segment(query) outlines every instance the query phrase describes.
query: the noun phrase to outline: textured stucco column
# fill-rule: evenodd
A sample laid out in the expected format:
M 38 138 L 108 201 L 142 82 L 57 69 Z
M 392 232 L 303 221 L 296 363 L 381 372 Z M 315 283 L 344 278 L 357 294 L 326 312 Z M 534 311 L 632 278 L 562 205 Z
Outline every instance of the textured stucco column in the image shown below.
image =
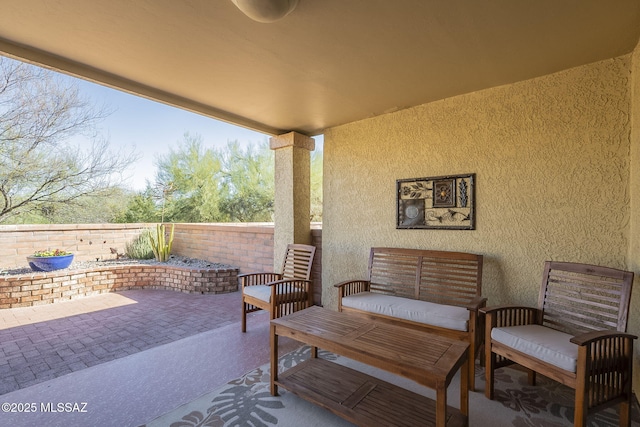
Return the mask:
M 274 220 L 275 224 L 274 239 L 274 265 L 275 271 L 279 271 L 282 266 L 282 261 L 287 244 L 291 243 L 310 244 L 311 240 L 310 227 L 310 151 L 315 150 L 315 139 L 295 132 L 285 134 L 270 138 L 270 148 L 275 151 L 275 209 Z

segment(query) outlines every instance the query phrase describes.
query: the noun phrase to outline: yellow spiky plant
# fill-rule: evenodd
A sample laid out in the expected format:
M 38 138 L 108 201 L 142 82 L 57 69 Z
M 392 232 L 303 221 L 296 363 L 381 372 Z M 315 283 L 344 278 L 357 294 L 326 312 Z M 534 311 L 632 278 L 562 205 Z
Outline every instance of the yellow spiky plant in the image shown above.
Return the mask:
M 164 262 L 168 261 L 171 251 L 174 235 L 174 224 L 171 224 L 171 229 L 169 239 L 167 243 L 165 235 L 165 224 L 157 224 L 156 235 L 152 239 L 152 246 L 153 252 L 157 261 Z

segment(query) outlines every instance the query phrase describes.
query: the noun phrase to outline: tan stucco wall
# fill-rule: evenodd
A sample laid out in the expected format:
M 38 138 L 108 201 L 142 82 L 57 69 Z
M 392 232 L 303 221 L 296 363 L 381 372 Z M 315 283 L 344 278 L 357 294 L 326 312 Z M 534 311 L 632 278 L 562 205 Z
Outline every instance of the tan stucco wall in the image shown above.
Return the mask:
M 628 260 L 628 268 L 635 272 L 634 289 L 632 295 L 630 332 L 640 336 L 640 44 L 632 55 L 631 84 L 631 152 L 630 185 L 630 226 Z M 637 394 L 640 389 L 640 363 L 636 363 L 634 370 L 634 389 Z M 640 360 L 640 343 L 636 341 L 635 349 L 636 360 Z
M 633 270 L 640 273 L 640 45 L 636 49 L 632 57 L 631 100 L 631 139 L 630 156 L 631 160 L 630 181 L 630 218 L 629 251 L 628 255 L 629 263 L 629 267 L 635 269 Z M 636 296 L 640 299 L 640 292 L 636 292 Z M 640 278 L 636 276 L 636 280 Z
M 336 308 L 336 294 L 333 284 L 346 279 L 366 277 L 367 256 L 370 246 L 381 245 L 476 252 L 485 255 L 483 293 L 492 305 L 507 303 L 536 304 L 544 260 L 560 260 L 598 264 L 627 269 L 630 224 L 640 220 L 630 215 L 631 54 L 623 57 L 580 67 L 544 77 L 448 99 L 326 130 L 324 139 L 323 304 Z M 476 173 L 477 222 L 475 231 L 431 230 L 396 230 L 395 179 Z M 638 289 L 632 307 L 630 332 L 640 333 Z M 632 191 L 640 194 L 635 184 Z

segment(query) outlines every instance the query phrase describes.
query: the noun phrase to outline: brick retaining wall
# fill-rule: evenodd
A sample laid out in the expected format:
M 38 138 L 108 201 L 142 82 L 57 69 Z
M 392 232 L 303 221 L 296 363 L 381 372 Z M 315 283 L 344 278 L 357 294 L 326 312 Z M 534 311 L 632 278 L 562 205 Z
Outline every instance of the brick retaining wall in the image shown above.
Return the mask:
M 0 270 L 27 267 L 26 257 L 38 250 L 57 249 L 64 249 L 74 253 L 74 259 L 78 261 L 115 259 L 116 255 L 111 252 L 110 248 L 116 249 L 118 253 L 125 253 L 125 244 L 138 236 L 141 230 L 156 224 L 60 224 L 38 225 L 0 225 Z M 231 265 L 239 269 L 239 273 L 270 272 L 274 270 L 274 258 L 273 249 L 274 227 L 273 223 L 234 223 L 212 224 L 190 224 L 176 223 L 172 253 L 178 255 Z M 322 233 L 321 224 L 313 224 L 311 232 L 312 244 L 317 248 L 312 271 L 314 283 L 314 302 L 321 305 L 322 283 L 321 277 L 322 251 Z
M 36 225 L 0 225 L 0 270 L 27 267 L 26 257 L 39 250 L 62 249 L 74 253 L 74 259 L 78 261 L 89 261 L 113 259 L 117 256 L 112 252 L 111 247 L 121 254 L 125 254 L 126 244 L 136 238 L 144 228 L 154 228 L 156 224 L 136 223 L 138 224 L 58 224 Z M 172 253 L 178 255 L 236 266 L 244 273 L 273 270 L 273 242 L 274 224 L 268 223 L 190 224 L 176 223 Z
M 9 269 L 27 266 L 26 257 L 37 251 L 59 249 L 65 250 L 74 253 L 74 259 L 80 261 L 91 261 L 111 259 L 117 257 L 111 251 L 112 247 L 119 253 L 124 253 L 126 243 L 131 241 L 138 236 L 143 228 L 156 226 L 151 224 L 55 224 L 33 225 L 0 225 L 0 269 L 5 268 Z
M 134 289 L 164 289 L 175 290 L 187 293 L 214 294 L 238 291 L 238 269 L 196 269 L 171 266 L 137 265 L 119 265 L 99 267 L 93 269 L 65 270 L 29 274 L 29 275 L 0 277 L 0 309 L 40 305 L 75 299 L 81 297 L 110 292 Z
M 274 225 L 270 223 L 216 224 L 176 223 L 174 234 L 173 253 L 193 258 L 202 259 L 232 265 L 238 267 L 242 273 L 273 271 L 273 257 Z

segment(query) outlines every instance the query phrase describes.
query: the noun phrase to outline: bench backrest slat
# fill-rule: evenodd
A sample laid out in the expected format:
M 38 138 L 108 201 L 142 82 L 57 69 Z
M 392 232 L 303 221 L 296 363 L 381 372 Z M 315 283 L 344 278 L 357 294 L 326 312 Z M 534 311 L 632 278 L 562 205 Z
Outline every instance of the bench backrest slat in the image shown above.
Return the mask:
M 371 284 L 370 291 L 375 292 L 411 298 L 442 304 L 462 306 L 466 304 L 476 297 L 481 296 L 482 269 L 483 257 L 475 254 L 456 252 L 398 248 L 385 248 L 373 247 L 371 251 L 369 262 L 369 277 Z
M 631 290 L 634 273 L 606 267 L 575 263 L 555 262 L 547 261 L 545 265 L 545 271 L 539 297 L 538 306 L 541 310 L 542 317 L 541 321 L 543 325 L 574 335 L 585 332 L 601 330 L 611 330 L 626 332 Z
M 425 255 L 422 260 L 422 278 L 420 284 L 420 295 L 432 302 L 450 305 L 465 305 L 474 298 L 481 295 L 482 256 L 473 254 L 450 253 L 450 258 L 434 257 Z
M 414 298 L 415 292 L 415 286 L 407 286 L 407 284 L 415 284 L 417 279 L 418 257 L 413 254 L 402 251 L 403 252 L 385 251 L 387 250 L 377 251 L 373 248 L 370 256 L 369 273 L 371 284 L 371 291 L 398 296 Z

